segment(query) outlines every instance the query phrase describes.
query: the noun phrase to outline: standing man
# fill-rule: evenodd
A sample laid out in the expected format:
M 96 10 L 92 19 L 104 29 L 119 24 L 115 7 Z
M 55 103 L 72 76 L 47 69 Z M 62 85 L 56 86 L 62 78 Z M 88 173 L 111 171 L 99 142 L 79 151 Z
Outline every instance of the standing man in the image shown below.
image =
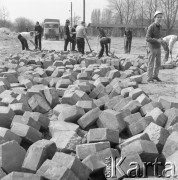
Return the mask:
M 100 39 L 100 44 L 101 48 L 99 53 L 98 58 L 101 58 L 103 56 L 104 50 L 105 48 L 106 55 L 109 56 L 108 51 L 108 43 L 110 47 L 111 39 L 107 37 L 106 36 L 106 35 L 103 29 L 99 27 L 97 27 L 98 31 L 99 31 L 99 35 L 98 35 Z
M 85 44 L 85 38 L 87 38 L 87 36 L 85 28 L 85 22 L 83 21 L 82 20 L 81 24 L 76 27 L 76 33 L 77 47 L 79 52 L 83 54 L 84 54 Z
M 64 27 L 64 42 L 65 40 L 64 45 L 64 51 L 67 51 L 67 47 L 69 42 L 73 43 L 72 44 L 72 51 L 76 50 L 75 49 L 75 41 L 71 38 L 70 33 L 69 27 L 70 23 L 69 19 L 68 21 L 67 19 Z
M 125 29 L 124 38 L 124 45 L 125 53 L 129 53 L 129 55 L 131 50 L 132 36 L 132 31 L 128 28 Z
M 43 32 L 43 28 L 40 26 L 39 22 L 36 22 L 35 29 L 36 33 L 37 32 L 35 36 L 35 45 L 36 45 L 35 49 L 39 48 L 41 51 L 41 40 Z
M 164 63 L 169 62 L 173 61 L 172 60 L 172 50 L 174 45 L 177 40 L 178 42 L 178 36 L 174 35 L 169 35 L 163 38 L 162 46 L 165 52 L 165 57 L 163 61 Z M 168 61 L 169 57 L 169 52 L 171 56 L 171 61 Z
M 29 50 L 28 42 L 26 41 L 30 41 L 35 47 L 35 44 L 33 40 L 34 40 L 34 37 L 36 32 L 30 31 L 32 32 L 22 32 L 18 35 L 18 39 L 19 39 L 22 45 L 22 50 L 26 50 L 24 49 Z
M 75 26 L 71 29 L 72 38 L 75 42 L 74 46 L 74 50 L 75 52 L 76 39 L 76 29 L 77 25 L 73 25 Z
M 156 11 L 154 15 L 154 22 L 148 27 L 146 35 L 146 41 L 148 42 L 149 54 L 149 58 L 147 70 L 148 82 L 153 82 L 153 80 L 160 81 L 158 82 L 162 81 L 158 78 L 159 71 L 161 64 L 161 44 L 163 40 L 162 41 L 161 34 L 161 29 L 162 29 L 161 25 L 162 15 L 163 15 L 161 11 Z

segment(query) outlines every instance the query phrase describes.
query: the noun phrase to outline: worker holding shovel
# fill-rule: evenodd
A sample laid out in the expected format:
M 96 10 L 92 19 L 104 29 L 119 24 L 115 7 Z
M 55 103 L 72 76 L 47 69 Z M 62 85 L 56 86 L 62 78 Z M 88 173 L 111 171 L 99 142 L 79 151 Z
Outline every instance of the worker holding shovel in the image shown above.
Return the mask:
M 174 45 L 177 40 L 178 42 L 178 36 L 174 35 L 169 35 L 165 37 L 164 37 L 161 45 L 162 45 L 163 48 L 165 52 L 165 57 L 163 61 L 163 62 L 167 64 L 172 62 L 172 51 Z M 171 60 L 169 61 L 168 62 L 169 57 L 169 53 L 171 56 Z
M 108 54 L 110 49 L 111 38 L 107 37 L 106 36 L 106 35 L 103 29 L 99 27 L 97 27 L 97 28 L 99 32 L 100 44 L 101 48 L 99 53 L 98 58 L 101 58 L 103 56 L 104 50 L 105 48 L 106 54 L 108 56 L 110 55 Z M 108 47 L 108 43 L 109 45 L 109 50 Z
M 22 50 L 26 50 L 24 49 L 29 50 L 30 50 L 28 45 L 28 41 L 29 41 L 36 47 L 35 43 L 34 42 L 34 38 L 37 32 L 36 31 L 33 31 L 29 32 L 20 32 L 22 33 L 18 34 L 18 37 L 17 37 L 21 43 L 22 45 Z

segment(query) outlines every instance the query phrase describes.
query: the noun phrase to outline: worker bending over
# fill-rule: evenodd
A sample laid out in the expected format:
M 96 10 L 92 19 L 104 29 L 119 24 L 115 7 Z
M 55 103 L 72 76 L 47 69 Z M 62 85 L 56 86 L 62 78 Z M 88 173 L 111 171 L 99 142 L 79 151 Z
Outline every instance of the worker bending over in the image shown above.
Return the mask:
M 26 50 L 24 49 L 29 50 L 30 50 L 28 44 L 27 40 L 28 41 L 29 41 L 35 46 L 34 40 L 33 42 L 36 32 L 34 31 L 30 31 L 32 32 L 22 32 L 18 35 L 18 39 L 19 39 L 22 45 L 22 50 Z
M 97 27 L 98 31 L 99 31 L 99 35 L 98 35 L 100 39 L 100 44 L 101 48 L 99 53 L 98 58 L 101 58 L 103 56 L 104 50 L 105 48 L 106 55 L 109 56 L 108 43 L 110 47 L 111 39 L 107 37 L 106 36 L 106 35 L 103 29 L 99 27 Z
M 162 46 L 165 52 L 165 57 L 163 61 L 165 64 L 167 62 L 168 63 L 172 61 L 172 50 L 174 45 L 177 40 L 178 42 L 178 36 L 174 35 L 169 35 L 163 38 Z M 169 53 L 171 56 L 171 61 L 168 61 L 169 57 Z

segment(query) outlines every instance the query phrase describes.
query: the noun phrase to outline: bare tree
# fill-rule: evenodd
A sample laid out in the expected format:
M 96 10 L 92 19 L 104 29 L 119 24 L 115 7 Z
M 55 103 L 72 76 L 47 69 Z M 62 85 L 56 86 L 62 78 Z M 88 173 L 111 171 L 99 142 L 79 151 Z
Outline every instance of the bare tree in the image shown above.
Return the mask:
M 29 31 L 34 30 L 34 22 L 24 17 L 20 17 L 15 19 L 15 23 L 16 31 L 19 32 L 26 31 L 26 27 L 28 27 Z
M 160 0 L 160 5 L 163 12 L 164 17 L 163 20 L 166 26 L 167 30 L 166 34 L 169 34 L 173 28 L 174 28 L 177 14 L 178 8 L 178 0 Z
M 152 23 L 154 14 L 155 12 L 158 8 L 160 3 L 159 0 L 145 0 L 144 6 L 145 6 L 144 10 L 145 8 L 145 16 L 147 20 L 148 18 L 148 25 Z
M 79 23 L 81 19 L 81 17 L 79 16 L 75 16 L 75 14 L 72 18 L 72 24 L 75 25 L 79 24 Z M 70 19 L 71 19 L 71 17 L 67 18 Z
M 124 7 L 123 0 L 108 0 L 109 6 L 108 7 L 112 10 L 114 14 L 117 14 L 114 16 L 118 18 L 118 22 L 119 24 L 123 24 L 124 22 L 124 12 L 123 5 Z M 116 23 L 117 25 L 117 22 Z
M 132 20 L 135 14 L 136 8 L 136 2 L 138 1 L 134 0 L 108 0 L 109 6 L 108 6 L 113 12 L 113 14 L 118 14 L 114 17 L 117 17 L 119 22 L 119 24 L 127 24 L 131 23 Z
M 112 22 L 112 11 L 109 9 L 107 8 L 102 11 L 101 19 L 101 23 L 106 24 L 111 24 Z
M 6 22 L 9 16 L 9 13 L 6 7 L 3 6 L 0 10 L 0 19 L 3 20 L 3 26 L 5 27 L 6 26 Z
M 81 17 L 79 16 L 74 16 L 73 19 L 73 24 L 76 25 L 78 24 L 81 19 Z
M 136 4 L 136 0 L 124 0 L 123 2 L 124 16 L 124 20 L 125 24 L 130 24 L 134 15 Z
M 101 18 L 100 15 L 101 17 L 101 13 L 100 9 L 95 9 L 92 11 L 91 18 L 91 22 L 93 23 L 100 24 L 100 20 Z

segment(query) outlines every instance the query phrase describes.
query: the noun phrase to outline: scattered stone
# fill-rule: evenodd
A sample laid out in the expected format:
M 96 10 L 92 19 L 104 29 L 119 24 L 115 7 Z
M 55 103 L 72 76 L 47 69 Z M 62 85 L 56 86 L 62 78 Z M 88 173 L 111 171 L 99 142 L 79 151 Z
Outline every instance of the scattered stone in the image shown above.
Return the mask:
M 54 142 L 47 140 L 39 140 L 30 146 L 27 152 L 24 160 L 22 166 L 22 168 L 25 172 L 34 173 L 37 171 L 44 162 L 44 161 L 48 159 L 52 159 L 52 158 L 56 151 L 56 146 Z
M 13 140 L 20 144 L 22 139 L 18 136 L 12 132 L 8 129 L 6 128 L 0 127 L 0 137 L 1 137 L 9 141 L 12 141 Z
M 1 179 L 4 180 L 44 180 L 44 178 L 38 175 L 29 173 L 19 172 L 12 172 L 3 178 Z
M 156 145 L 159 152 L 161 153 L 164 145 L 169 135 L 169 131 L 154 123 L 150 123 L 146 128 L 144 131 L 146 133 L 147 133 L 151 141 Z
M 102 111 L 100 115 L 99 116 L 99 120 L 98 118 L 97 123 L 98 127 L 102 128 L 106 128 L 115 130 L 119 130 L 119 134 L 120 133 L 126 128 L 126 124 L 123 119 L 122 113 L 120 112 L 119 112 L 109 109 Z
M 76 123 L 79 118 L 81 118 L 85 113 L 83 108 L 82 110 L 82 108 L 75 105 L 69 107 L 67 107 L 59 114 L 58 119 L 59 120 L 61 120 L 67 122 L 71 122 Z
M 5 143 L 4 143 L 0 145 L 0 161 L 1 167 L 5 172 L 10 173 L 14 171 L 21 171 L 22 164 L 24 160 L 26 152 L 16 141 L 10 141 Z
M 138 153 L 141 158 L 143 162 L 154 162 L 156 157 L 158 157 L 158 151 L 155 144 L 153 142 L 145 140 L 138 140 L 136 141 L 135 141 L 127 145 L 123 148 L 122 147 L 121 155 L 122 157 L 126 157 L 130 155 L 134 155 L 132 154 Z
M 174 107 L 177 108 L 178 108 L 178 100 L 176 98 L 168 96 L 161 96 L 158 98 L 158 102 L 160 102 L 165 110 L 167 110 Z
M 34 111 L 42 113 L 46 113 L 51 109 L 49 105 L 43 97 L 37 94 L 33 95 L 28 101 L 28 102 L 33 112 Z
M 100 110 L 97 106 L 97 108 L 95 108 L 89 111 L 82 116 L 77 122 L 80 126 L 81 127 L 84 129 L 91 126 L 91 125 L 95 124 L 95 123 L 98 119 L 100 114 Z
M 19 136 L 25 141 L 28 143 L 32 144 L 33 143 L 39 140 L 41 140 L 42 136 L 42 134 L 40 132 L 33 128 L 27 125 L 19 123 L 13 123 L 11 129 L 12 132 Z
M 87 157 L 87 156 L 97 152 L 103 150 L 107 148 L 110 148 L 110 143 L 108 142 L 98 142 L 100 143 L 95 143 L 85 144 L 77 145 L 76 148 L 76 154 L 78 158 L 82 160 Z
M 176 131 L 174 131 L 174 133 L 173 131 L 167 139 L 162 151 L 162 153 L 164 156 L 166 158 L 173 154 L 174 153 L 178 150 L 178 138 L 177 138 L 178 136 L 178 132 Z
M 108 141 L 113 144 L 118 144 L 119 142 L 119 131 L 105 128 L 98 128 L 94 129 L 90 129 L 87 135 L 87 143 L 92 143 L 99 142 Z
M 73 123 L 61 121 L 51 121 L 49 125 L 49 132 L 52 137 L 56 136 L 54 135 L 61 131 L 75 131 L 77 133 L 79 129 L 79 126 Z
M 153 118 L 150 116 L 146 116 L 148 117 L 144 117 L 133 123 L 128 126 L 129 133 L 133 136 L 140 133 L 144 131 L 147 126 L 152 122 L 154 122 Z
M 53 137 L 50 140 L 56 143 L 56 144 L 58 151 L 64 152 L 67 153 L 75 152 L 76 150 L 76 146 L 82 142 L 82 138 L 77 135 L 75 131 L 60 131 L 56 133 L 55 133 Z
M 177 123 L 178 123 L 178 109 L 174 108 L 172 108 L 167 110 L 166 110 L 164 114 L 168 117 L 168 118 L 167 122 L 165 126 L 166 129 L 170 127 L 171 126 L 172 126 Z
M 8 108 L 10 107 L 0 106 L 0 127 L 10 128 L 10 126 L 15 115 L 15 114 L 12 109 Z
M 160 125 L 160 126 L 164 127 L 166 123 L 168 118 L 167 117 L 159 108 L 154 108 L 154 109 L 146 114 L 146 116 L 151 116 L 156 124 Z

